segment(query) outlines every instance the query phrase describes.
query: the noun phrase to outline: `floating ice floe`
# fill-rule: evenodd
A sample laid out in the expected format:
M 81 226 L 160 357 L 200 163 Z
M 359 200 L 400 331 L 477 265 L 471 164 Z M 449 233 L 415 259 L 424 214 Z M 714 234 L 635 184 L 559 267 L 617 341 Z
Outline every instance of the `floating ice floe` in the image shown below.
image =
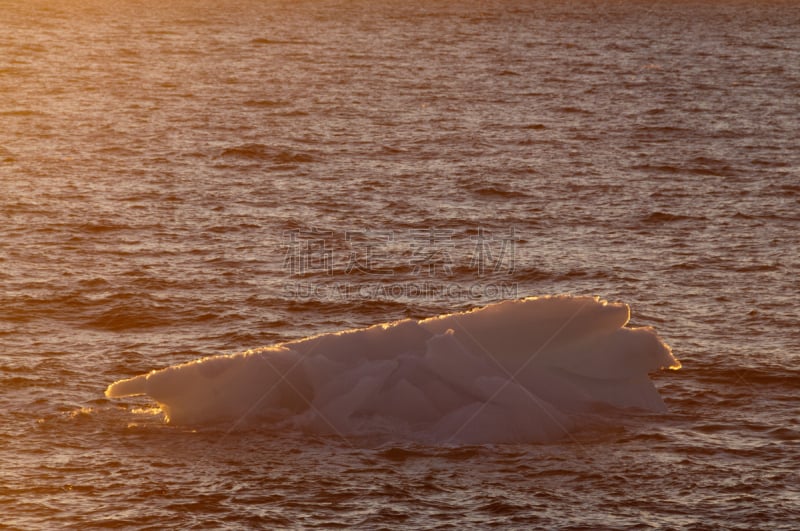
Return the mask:
M 600 403 L 623 408 L 637 408 L 658 412 L 667 409 L 647 374 L 660 369 L 681 367 L 669 348 L 651 328 L 628 328 L 629 306 L 589 297 L 554 296 L 501 302 L 467 312 L 450 314 L 419 321 L 409 319 L 359 329 L 325 334 L 235 354 L 210 357 L 162 369 L 111 384 L 105 392 L 109 398 L 146 394 L 159 404 L 167 422 L 179 424 L 262 422 L 286 429 L 351 436 L 378 433 L 411 440 L 468 443 L 556 440 L 573 430 L 585 413 Z

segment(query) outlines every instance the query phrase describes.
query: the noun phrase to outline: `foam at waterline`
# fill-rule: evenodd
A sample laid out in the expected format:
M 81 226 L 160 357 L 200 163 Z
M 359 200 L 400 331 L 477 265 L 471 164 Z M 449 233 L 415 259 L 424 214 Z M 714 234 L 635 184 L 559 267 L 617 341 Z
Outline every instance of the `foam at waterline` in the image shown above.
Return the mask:
M 404 320 L 365 328 L 321 335 L 231 355 L 209 357 L 112 383 L 105 392 L 109 398 L 146 394 L 159 403 L 168 422 L 187 424 L 251 421 L 273 422 L 278 427 L 347 435 L 379 433 L 432 442 L 470 442 L 551 441 L 565 436 L 594 403 L 664 412 L 665 406 L 647 374 L 652 371 L 681 366 L 651 328 L 626 328 L 630 313 L 628 305 L 588 297 L 553 296 L 501 302 L 464 313 L 449 314 L 420 321 Z

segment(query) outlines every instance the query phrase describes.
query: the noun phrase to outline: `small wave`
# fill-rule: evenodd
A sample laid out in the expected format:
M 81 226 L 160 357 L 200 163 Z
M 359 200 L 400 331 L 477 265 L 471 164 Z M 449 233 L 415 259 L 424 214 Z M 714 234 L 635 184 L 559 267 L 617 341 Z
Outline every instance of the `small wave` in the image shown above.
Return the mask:
M 43 387 L 45 383 L 45 380 L 38 378 L 33 378 L 21 376 L 13 376 L 11 377 L 0 377 L 0 384 L 4 389 L 8 390 Z
M 773 42 L 759 42 L 757 43 L 753 43 L 750 45 L 758 49 L 769 50 L 775 50 L 792 51 L 792 48 L 786 46 L 782 44 Z
M 504 198 L 509 197 L 516 197 L 521 194 L 519 194 L 504 188 L 497 186 L 483 186 L 485 187 L 480 187 L 473 190 L 473 194 L 474 193 L 480 196 L 489 196 L 487 197 L 495 196 Z
M 708 221 L 704 216 L 695 216 L 676 214 L 659 211 L 651 213 L 641 219 L 641 222 L 647 224 L 655 224 L 670 223 L 688 221 Z
M 110 285 L 109 281 L 104 278 L 100 277 L 95 277 L 90 279 L 83 279 L 78 281 L 78 283 L 81 287 L 88 288 L 106 287 Z
M 255 38 L 250 41 L 252 44 L 265 45 L 310 45 L 315 43 L 311 41 L 300 40 L 286 39 Z
M 771 213 L 761 213 L 757 214 L 749 213 L 745 213 L 738 211 L 730 217 L 733 219 L 750 220 L 776 220 L 793 221 L 799 218 L 791 216 L 782 216 L 777 214 Z
M 503 497 L 499 497 L 483 505 L 477 507 L 477 510 L 500 516 L 518 514 L 522 511 L 530 511 L 533 507 L 529 504 L 518 504 L 512 503 Z
M 19 116 L 23 117 L 32 116 L 45 116 L 44 112 L 25 109 L 19 109 L 21 110 L 5 111 L 0 111 L 0 116 Z
M 309 112 L 298 109 L 293 109 L 295 110 L 290 110 L 283 112 L 276 113 L 276 115 L 287 117 L 292 117 L 309 116 L 310 114 Z
M 82 232 L 94 233 L 98 233 L 118 231 L 130 229 L 133 227 L 125 224 L 121 224 L 110 222 L 92 222 L 84 224 L 79 227 Z
M 273 100 L 247 100 L 242 104 L 249 107 L 274 107 L 283 106 L 287 104 L 287 103 L 283 101 Z
M 531 266 L 527 267 L 519 267 L 515 272 L 514 279 L 523 282 L 550 280 L 556 276 L 552 272 Z
M 788 167 L 791 165 L 788 162 L 781 160 L 753 159 L 748 162 L 754 165 L 759 166 L 779 168 Z
M 609 279 L 612 275 L 608 272 L 600 270 L 594 270 L 575 268 L 577 269 L 571 269 L 564 273 L 555 276 L 555 280 L 563 281 L 568 280 L 572 280 L 581 278 L 590 279 Z
M 419 458 L 426 458 L 431 457 L 432 452 L 419 450 L 410 449 L 399 447 L 392 447 L 381 451 L 377 454 L 381 458 L 396 462 L 404 462 L 410 459 Z
M 671 126 L 641 126 L 636 129 L 636 132 L 647 136 L 656 135 L 664 135 L 662 134 L 672 135 L 676 134 L 687 135 L 691 133 L 691 131 L 683 127 Z
M 498 198 L 519 198 L 528 195 L 523 192 L 511 188 L 499 183 L 489 183 L 482 181 L 480 182 L 468 182 L 465 184 L 465 188 L 472 193 L 478 196 L 489 198 L 495 197 Z
M 314 158 L 310 155 L 305 153 L 295 153 L 285 149 L 275 148 L 256 143 L 249 143 L 233 147 L 223 149 L 219 154 L 217 158 L 229 159 L 262 160 L 283 164 L 292 163 L 302 163 L 313 162 Z
M 33 70 L 21 67 L 5 66 L 7 67 L 0 67 L 0 74 L 7 75 L 12 78 L 25 77 L 29 76 Z
M 12 152 L 1 145 L 0 146 L 0 158 L 4 162 L 14 162 L 15 158 Z
M 700 380 L 726 385 L 731 389 L 737 389 L 755 386 L 768 386 L 772 388 L 782 387 L 788 390 L 795 390 L 800 388 L 800 370 L 792 367 L 766 365 L 762 367 L 751 367 L 741 366 L 719 367 L 698 371 L 697 375 Z M 751 396 L 750 392 L 741 393 L 741 397 L 746 398 Z
M 122 157 L 131 157 L 138 156 L 141 152 L 122 146 L 104 146 L 96 149 L 94 153 L 105 155 L 112 155 Z
M 640 170 L 648 172 L 659 173 L 666 173 L 673 174 L 681 172 L 683 170 L 681 168 L 676 166 L 665 164 L 660 165 L 656 164 L 643 164 L 641 165 L 635 165 L 631 166 L 631 169 L 636 170 Z
M 688 261 L 690 262 L 681 262 L 670 266 L 670 270 L 682 270 L 689 271 L 701 269 L 706 265 L 698 262 L 694 262 Z
M 556 109 L 557 111 L 570 114 L 582 114 L 589 115 L 594 114 L 592 111 L 578 107 L 572 106 L 564 106 Z
M 691 164 L 685 169 L 689 173 L 698 175 L 719 176 L 730 176 L 739 172 L 728 163 L 724 161 L 702 157 L 698 157 L 690 161 Z
M 109 294 L 102 293 L 94 297 L 85 293 L 77 296 L 68 297 L 66 301 L 55 301 L 56 304 L 51 303 L 47 309 L 57 315 L 69 309 L 71 315 L 82 327 L 99 330 L 114 331 L 140 330 L 173 325 L 180 323 L 184 325 L 195 323 L 204 323 L 218 318 L 219 314 L 210 308 L 183 305 L 178 301 L 171 301 L 137 293 L 122 292 Z M 95 286 L 102 288 L 102 284 Z
M 778 271 L 782 269 L 782 264 L 778 263 L 774 263 L 770 264 L 754 264 L 738 267 L 733 270 L 739 272 L 763 272 Z
M 407 150 L 401 149 L 402 148 L 397 148 L 386 145 L 382 145 L 380 150 L 384 153 L 389 154 L 400 154 L 407 153 Z
M 86 326 L 90 328 L 117 332 L 121 331 L 150 328 L 172 324 L 173 320 L 165 316 L 165 312 L 159 311 L 157 306 L 149 304 L 138 303 L 138 304 L 127 304 L 113 307 L 87 322 Z
M 780 427 L 769 430 L 768 434 L 771 438 L 782 441 L 800 441 L 800 431 L 794 429 L 783 427 Z

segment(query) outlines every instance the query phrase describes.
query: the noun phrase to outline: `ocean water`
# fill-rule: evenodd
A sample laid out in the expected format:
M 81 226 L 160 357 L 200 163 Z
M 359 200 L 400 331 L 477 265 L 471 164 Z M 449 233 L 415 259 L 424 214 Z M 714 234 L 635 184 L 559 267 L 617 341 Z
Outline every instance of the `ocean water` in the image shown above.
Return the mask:
M 121 527 L 140 528 L 619 528 L 795 528 L 800 520 L 800 299 L 800 10 L 795 2 L 679 1 L 405 1 L 88 1 L 0 0 L 0 525 L 13 529 Z M 631 305 L 633 326 L 654 326 L 684 367 L 651 374 L 669 412 L 608 409 L 603 423 L 588 425 L 555 442 L 468 445 L 317 435 L 246 422 L 198 427 L 167 425 L 148 398 L 106 399 L 107 384 L 169 365 L 349 328 L 469 309 L 503 299 L 560 293 L 597 296 Z

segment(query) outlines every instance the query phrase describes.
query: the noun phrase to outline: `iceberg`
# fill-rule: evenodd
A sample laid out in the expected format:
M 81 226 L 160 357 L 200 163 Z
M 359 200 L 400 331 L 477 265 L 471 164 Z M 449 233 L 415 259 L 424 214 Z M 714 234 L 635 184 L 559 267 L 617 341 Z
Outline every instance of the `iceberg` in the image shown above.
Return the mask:
M 544 442 L 561 439 L 580 425 L 580 418 L 599 404 L 658 412 L 667 410 L 648 373 L 681 365 L 651 327 L 627 328 L 631 310 L 625 303 L 609 303 L 596 297 L 546 296 L 500 302 L 466 312 L 449 314 L 422 320 L 407 319 L 354 330 L 324 334 L 230 355 L 214 356 L 153 371 L 111 384 L 105 393 L 110 399 L 145 394 L 158 403 L 168 423 L 192 425 L 251 422 L 269 423 L 276 428 L 354 436 L 380 434 L 411 440 L 441 443 Z

